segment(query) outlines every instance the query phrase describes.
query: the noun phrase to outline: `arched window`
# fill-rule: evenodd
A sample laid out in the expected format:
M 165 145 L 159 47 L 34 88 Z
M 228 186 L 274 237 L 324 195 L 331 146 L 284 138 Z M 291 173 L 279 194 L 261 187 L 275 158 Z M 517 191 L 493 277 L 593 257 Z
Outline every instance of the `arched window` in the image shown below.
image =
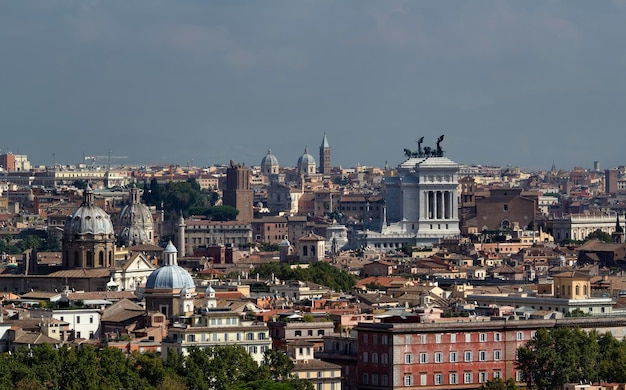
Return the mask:
M 87 251 L 86 253 L 86 257 L 87 267 L 93 267 L 94 263 L 93 262 L 93 254 L 91 251 Z
M 99 251 L 98 264 L 98 266 L 103 267 L 104 265 L 104 253 L 103 251 Z
M 575 287 L 575 294 L 577 297 L 580 293 L 580 287 L 581 286 L 577 285 Z
M 304 256 L 308 256 L 308 247 L 305 245 L 303 245 L 302 250 L 302 255 Z
M 587 285 L 584 285 L 583 288 L 583 294 L 586 298 L 588 294 Z
M 311 245 L 310 250 L 311 256 L 315 256 L 315 246 L 313 245 Z

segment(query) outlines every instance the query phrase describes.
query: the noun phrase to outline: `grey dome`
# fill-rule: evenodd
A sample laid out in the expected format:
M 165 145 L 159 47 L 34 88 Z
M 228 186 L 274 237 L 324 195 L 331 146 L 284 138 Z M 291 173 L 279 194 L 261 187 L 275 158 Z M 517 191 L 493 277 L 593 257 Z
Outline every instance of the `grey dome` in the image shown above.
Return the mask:
M 76 235 L 84 235 L 88 234 L 95 235 L 114 235 L 114 229 L 109 215 L 102 209 L 93 203 L 93 191 L 88 186 L 83 193 L 83 202 L 81 206 L 67 217 L 64 226 L 64 236 L 75 238 Z
M 303 165 L 307 165 L 316 164 L 314 157 L 310 154 L 308 153 L 308 149 L 305 149 L 305 151 L 303 155 L 298 159 L 298 163 L 297 164 L 299 168 Z
M 262 167 L 269 166 L 278 166 L 279 164 L 277 158 L 272 154 L 271 149 L 269 149 L 267 155 L 262 159 L 261 164 Z
M 121 224 L 123 228 L 120 234 L 120 238 L 122 242 L 128 245 L 135 244 L 141 244 L 150 243 L 152 239 L 152 233 L 154 229 L 151 210 L 145 205 L 140 202 L 139 191 L 137 188 L 131 188 L 130 201 L 122 210 L 119 217 Z
M 140 226 L 145 229 L 152 229 L 153 225 L 152 214 L 147 206 L 143 204 L 139 203 L 134 203 L 130 204 L 127 204 L 122 210 L 120 214 L 120 220 L 123 226 L 129 226 L 133 224 Z
M 135 225 L 124 227 L 120 233 L 120 240 L 129 245 L 135 245 L 142 244 L 150 242 L 150 241 L 145 230 Z
M 191 276 L 185 269 L 177 265 L 166 265 L 157 269 L 150 274 L 146 283 L 146 289 L 185 289 L 190 290 L 195 289 L 195 285 Z

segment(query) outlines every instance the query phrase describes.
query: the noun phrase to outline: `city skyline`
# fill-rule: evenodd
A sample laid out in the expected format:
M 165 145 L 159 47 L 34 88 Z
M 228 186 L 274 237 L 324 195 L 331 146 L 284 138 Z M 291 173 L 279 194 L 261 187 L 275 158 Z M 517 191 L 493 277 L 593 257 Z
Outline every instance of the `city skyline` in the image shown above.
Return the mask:
M 315 2 L 253 1 L 242 3 L 193 1 L 178 3 L 144 1 L 114 2 L 57 0 L 3 3 L 0 14 L 0 84 L 4 93 L 0 94 L 0 151 L 28 155 L 33 164 L 78 163 L 84 155 L 126 155 L 125 164 L 189 164 L 204 166 L 235 161 L 257 166 L 270 147 L 282 166 L 294 166 L 306 147 L 319 164 L 318 149 L 326 132 L 334 166 L 395 166 L 404 159 L 403 148 L 417 149 L 416 139 L 424 137 L 424 146 L 434 146 L 439 135 L 446 134 L 442 148 L 457 163 L 524 167 L 535 170 L 581 167 L 590 169 L 599 160 L 601 169 L 623 165 L 620 127 L 626 120 L 624 109 L 626 30 L 620 25 L 626 14 L 626 3 L 619 1 L 496 2 L 492 1 L 443 2 L 375 1 Z

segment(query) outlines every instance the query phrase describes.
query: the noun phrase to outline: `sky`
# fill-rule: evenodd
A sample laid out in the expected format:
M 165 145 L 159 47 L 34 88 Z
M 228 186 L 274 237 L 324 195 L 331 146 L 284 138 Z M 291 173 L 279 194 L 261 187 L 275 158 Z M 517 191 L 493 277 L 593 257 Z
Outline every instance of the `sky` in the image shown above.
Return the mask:
M 423 146 L 435 146 L 438 135 L 446 135 L 441 145 L 448 158 L 463 164 L 515 166 L 533 170 L 580 167 L 589 168 L 598 160 L 602 169 L 625 165 L 626 79 L 626 1 L 531 0 L 513 1 L 275 0 L 222 1 L 200 0 L 1 0 L 0 5 L 0 151 L 27 154 L 32 164 L 77 163 L 86 155 L 128 156 L 115 162 L 130 164 L 172 164 L 207 166 L 231 161 L 257 166 L 270 148 L 282 166 L 294 166 L 306 147 L 318 161 L 323 134 L 327 134 L 334 166 L 395 166 L 404 160 L 403 148 L 417 149 L 416 139 L 424 136 Z

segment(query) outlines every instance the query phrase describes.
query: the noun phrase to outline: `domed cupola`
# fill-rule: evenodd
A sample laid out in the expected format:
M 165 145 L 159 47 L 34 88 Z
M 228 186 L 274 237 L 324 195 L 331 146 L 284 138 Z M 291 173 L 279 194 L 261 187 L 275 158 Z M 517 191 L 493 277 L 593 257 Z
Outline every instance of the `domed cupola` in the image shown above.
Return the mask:
M 133 186 L 130 193 L 130 201 L 122 210 L 119 217 L 122 227 L 120 234 L 120 241 L 125 245 L 130 246 L 138 244 L 142 244 L 153 243 L 154 237 L 154 226 L 150 209 L 145 205 L 140 202 L 139 189 Z
M 272 154 L 271 149 L 269 149 L 266 156 L 261 160 L 261 166 L 262 174 L 266 175 L 266 176 L 279 174 L 279 164 L 277 158 Z
M 189 292 L 195 292 L 195 285 L 191 276 L 185 269 L 177 265 L 177 250 L 170 240 L 163 253 L 164 257 L 164 265 L 152 272 L 148 278 L 145 289 L 147 293 L 150 290 L 170 290 L 174 293 L 180 293 L 181 290 L 185 289 Z
M 316 163 L 314 157 L 308 152 L 308 148 L 305 148 L 304 154 L 298 159 L 297 166 L 299 175 L 307 176 L 316 173 Z
M 92 190 L 88 185 L 83 194 L 83 201 L 80 207 L 66 218 L 62 240 L 63 262 L 64 268 L 107 268 L 113 266 L 113 256 L 115 241 L 114 229 L 109 215 L 94 203 L 94 195 Z
M 193 301 L 196 295 L 196 287 L 190 274 L 183 268 L 177 265 L 177 250 L 170 240 L 163 253 L 163 257 L 164 265 L 153 271 L 148 278 L 146 284 L 144 294 L 147 309 L 161 312 L 169 318 L 176 314 L 188 315 L 193 312 Z
M 77 236 L 90 235 L 114 235 L 113 225 L 109 215 L 102 209 L 94 204 L 92 189 L 88 186 L 83 193 L 83 201 L 80 207 L 67 217 L 64 226 L 64 236 L 67 237 L 77 238 Z

